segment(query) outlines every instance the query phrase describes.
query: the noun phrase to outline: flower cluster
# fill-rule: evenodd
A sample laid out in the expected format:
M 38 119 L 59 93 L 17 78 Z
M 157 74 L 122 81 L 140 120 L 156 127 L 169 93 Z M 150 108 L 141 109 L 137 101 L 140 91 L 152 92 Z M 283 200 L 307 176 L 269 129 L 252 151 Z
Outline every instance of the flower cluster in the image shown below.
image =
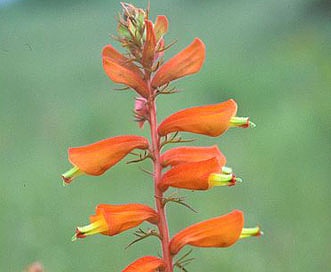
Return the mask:
M 122 3 L 123 11 L 119 19 L 117 39 L 126 50 L 124 55 L 110 45 L 105 46 L 102 52 L 103 66 L 106 74 L 113 82 L 122 84 L 136 92 L 138 96 L 135 103 L 134 116 L 141 129 L 146 121 L 150 126 L 150 140 L 138 135 L 115 136 L 86 146 L 69 148 L 68 155 L 72 168 L 62 175 L 64 184 L 69 184 L 80 175 L 98 176 L 103 174 L 133 151 L 140 152 L 135 162 L 151 159 L 153 166 L 153 180 L 155 195 L 155 208 L 136 203 L 116 205 L 110 204 L 99 204 L 94 215 L 90 216 L 90 224 L 76 229 L 73 240 L 96 234 L 112 236 L 138 226 L 146 221 L 156 228 L 147 232 L 140 229 L 140 239 L 153 235 L 159 238 L 162 248 L 162 257 L 148 256 L 140 258 L 129 265 L 123 271 L 142 271 L 146 272 L 159 271 L 172 272 L 175 267 L 183 268 L 183 263 L 179 260 L 175 261 L 176 256 L 184 246 L 205 247 L 229 247 L 243 237 L 260 236 L 260 227 L 244 228 L 244 217 L 242 212 L 238 210 L 186 227 L 171 238 L 169 234 L 167 218 L 165 211 L 166 203 L 171 201 L 183 204 L 181 198 L 174 198 L 166 195 L 169 188 L 177 188 L 191 190 L 208 190 L 216 186 L 232 186 L 242 179 L 235 176 L 231 168 L 226 166 L 226 158 L 216 145 L 204 147 L 190 146 L 181 146 L 162 151 L 163 147 L 168 144 L 186 142 L 178 135 L 181 131 L 213 137 L 218 137 L 233 127 L 247 128 L 255 125 L 246 117 L 237 117 L 237 104 L 233 99 L 215 104 L 188 108 L 172 114 L 159 123 L 157 122 L 156 105 L 156 98 L 163 94 L 176 93 L 175 89 L 168 87 L 172 82 L 182 77 L 196 73 L 200 70 L 205 59 L 205 44 L 196 37 L 191 44 L 165 63 L 162 56 L 168 47 L 163 39 L 168 30 L 168 21 L 166 16 L 158 16 L 154 23 L 148 18 L 148 10 L 137 8 L 130 4 Z

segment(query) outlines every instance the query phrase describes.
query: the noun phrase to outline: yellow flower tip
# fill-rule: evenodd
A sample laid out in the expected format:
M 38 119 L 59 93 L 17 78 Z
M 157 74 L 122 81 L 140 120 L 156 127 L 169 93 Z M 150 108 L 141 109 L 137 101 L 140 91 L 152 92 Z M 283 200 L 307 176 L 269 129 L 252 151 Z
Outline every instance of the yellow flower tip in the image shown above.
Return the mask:
M 76 241 L 78 239 L 84 238 L 86 237 L 85 233 L 81 231 L 79 227 L 78 228 L 77 226 L 76 231 L 71 240 L 74 241 Z
M 220 186 L 232 186 L 236 184 L 236 182 L 241 182 L 243 181 L 239 178 L 233 175 L 232 173 L 222 172 L 221 174 L 219 173 L 214 173 L 210 174 L 208 179 L 209 185 L 209 187 Z
M 243 179 L 238 177 L 234 177 L 235 181 L 236 184 L 238 182 L 241 183 L 243 182 Z M 233 183 L 233 185 L 234 185 L 234 184 Z
M 230 126 L 234 127 L 249 128 L 247 127 L 254 128 L 256 127 L 256 124 L 251 121 L 250 121 L 249 117 L 232 117 L 230 120 Z
M 72 241 L 74 241 L 78 239 L 79 238 L 84 238 L 87 236 L 88 236 L 104 232 L 108 230 L 108 226 L 106 221 L 105 220 L 103 215 L 98 215 L 92 220 L 94 221 L 90 224 L 82 227 L 77 227 L 74 236 L 72 237 Z
M 232 174 L 232 168 L 225 166 L 223 167 L 222 168 L 222 173 L 227 174 Z
M 73 179 L 84 174 L 78 167 L 74 166 L 74 167 L 67 171 L 63 174 L 62 175 L 63 185 L 65 186 L 69 184 L 73 181 Z
M 260 226 L 255 226 L 257 227 L 249 228 L 243 228 L 240 236 L 240 239 L 244 238 L 253 237 L 258 237 L 263 235 L 264 234 L 261 230 Z

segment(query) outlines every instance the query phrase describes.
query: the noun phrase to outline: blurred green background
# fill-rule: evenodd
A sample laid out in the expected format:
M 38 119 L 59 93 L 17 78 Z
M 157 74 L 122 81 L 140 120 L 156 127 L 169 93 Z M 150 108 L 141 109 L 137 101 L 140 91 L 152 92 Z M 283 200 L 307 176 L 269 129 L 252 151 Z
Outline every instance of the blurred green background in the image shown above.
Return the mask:
M 201 73 L 176 82 L 174 86 L 183 91 L 176 95 L 163 97 L 158 101 L 159 119 L 184 107 L 220 102 L 233 97 L 239 104 L 238 116 L 249 115 L 258 126 L 253 130 L 232 129 L 220 138 L 201 137 L 193 144 L 210 145 L 217 143 L 228 159 L 228 163 L 245 182 L 241 185 L 229 188 L 215 188 L 207 192 L 181 191 L 188 201 L 200 213 L 194 214 L 181 206 L 169 205 L 168 211 L 171 234 L 192 223 L 225 213 L 238 208 L 245 212 L 246 226 L 261 225 L 265 234 L 261 239 L 246 239 L 227 249 L 194 249 L 192 256 L 197 259 L 187 267 L 191 272 L 209 271 L 331 271 L 330 229 L 331 223 L 330 181 L 328 176 L 330 167 L 331 99 L 331 1 L 285 0 L 257 1 L 201 1 L 176 0 L 170 1 L 151 1 L 151 19 L 158 14 L 166 14 L 171 22 L 167 41 L 179 40 L 167 53 L 168 58 L 186 46 L 197 36 L 206 43 L 207 58 Z M 64 189 L 60 175 L 70 167 L 66 154 L 68 146 L 80 146 L 111 136 L 134 133 L 147 136 L 147 130 L 140 131 L 132 120 L 134 96 L 133 91 L 115 92 L 116 87 L 103 72 L 100 55 L 102 47 L 108 43 L 116 43 L 109 37 L 116 32 L 115 16 L 120 10 L 119 1 L 30 1 L 0 4 L 0 141 L 1 171 L 0 271 L 22 271 L 25 266 L 34 261 L 41 261 L 48 272 L 71 271 L 120 271 L 139 256 L 160 254 L 159 242 L 151 238 L 124 250 L 125 246 L 134 239 L 133 230 L 114 237 L 96 236 L 72 243 L 71 238 L 77 225 L 85 225 L 98 203 L 117 203 L 138 202 L 153 205 L 153 190 L 149 177 L 140 170 L 138 165 L 126 165 L 124 161 L 101 177 L 81 177 Z M 133 1 L 135 5 L 145 7 L 148 1 Z M 143 167 L 150 168 L 149 164 L 144 162 Z

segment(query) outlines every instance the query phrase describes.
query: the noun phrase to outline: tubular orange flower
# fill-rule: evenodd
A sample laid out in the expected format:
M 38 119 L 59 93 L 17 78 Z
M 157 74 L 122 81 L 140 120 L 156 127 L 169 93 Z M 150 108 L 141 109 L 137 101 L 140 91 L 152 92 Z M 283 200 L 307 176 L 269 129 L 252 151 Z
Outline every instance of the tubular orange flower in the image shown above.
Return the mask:
M 148 87 L 146 83 L 142 78 L 142 74 L 138 67 L 134 65 L 131 61 L 126 58 L 117 51 L 110 45 L 107 45 L 103 50 L 103 66 L 106 73 L 110 78 L 110 79 L 116 83 L 124 84 L 135 90 L 139 94 L 144 97 L 148 97 L 149 93 Z
M 167 33 L 168 29 L 168 21 L 167 17 L 163 15 L 158 15 L 160 16 L 157 16 L 154 26 L 154 29 L 157 42 L 158 41 Z
M 129 59 L 122 54 L 118 51 L 110 44 L 109 44 L 105 46 L 102 51 L 102 58 L 108 58 L 113 60 L 117 62 L 121 65 L 132 71 L 136 74 L 143 78 L 144 76 L 143 72 Z
M 90 224 L 86 226 L 82 227 L 77 227 L 76 232 L 72 239 L 72 240 L 76 240 L 78 238 L 85 238 L 86 236 L 93 235 L 99 233 L 106 235 L 111 236 L 115 235 L 127 230 L 135 227 L 141 224 L 142 222 L 147 221 L 153 224 L 157 224 L 159 219 L 158 214 L 151 208 L 145 205 L 139 204 L 127 204 L 119 205 L 101 204 L 97 206 L 95 215 L 90 216 Z
M 145 40 L 142 56 L 142 64 L 145 68 L 150 69 L 153 64 L 155 52 L 156 44 L 156 39 L 152 22 L 148 20 L 145 21 L 146 33 L 146 42 Z
M 160 159 L 163 167 L 171 166 L 175 166 L 180 164 L 192 162 L 196 162 L 210 159 L 215 157 L 219 161 L 220 165 L 225 165 L 226 159 L 224 155 L 220 151 L 218 147 L 216 145 L 209 147 L 195 147 L 191 146 L 191 147 L 186 146 L 174 148 L 171 149 L 162 154 Z
M 141 136 L 131 135 L 126 135 L 106 139 L 92 144 L 80 147 L 70 148 L 68 150 L 69 161 L 75 166 L 61 176 L 65 183 L 69 183 L 77 176 L 83 174 L 98 176 L 102 174 L 122 159 L 134 149 L 147 149 L 149 145 L 147 139 Z
M 135 261 L 125 268 L 122 272 L 151 272 L 160 271 L 158 272 L 164 271 L 165 265 L 164 261 L 162 259 L 152 256 L 146 256 L 141 258 L 140 258 Z
M 186 48 L 176 55 L 163 65 L 162 65 L 153 78 L 151 84 L 153 88 L 156 88 L 166 84 L 176 79 L 183 77 L 187 75 L 193 74 L 199 71 L 205 59 L 205 46 L 201 40 L 196 37 L 193 42 Z
M 237 103 L 231 99 L 224 102 L 217 104 L 188 108 L 175 113 L 166 118 L 158 127 L 158 132 L 160 136 L 165 136 L 170 133 L 179 131 L 195 133 L 215 137 L 221 135 L 231 126 L 243 127 L 254 126 L 254 124 L 248 120 L 250 118 L 242 117 L 235 117 L 237 110 Z
M 235 210 L 225 215 L 207 220 L 190 226 L 177 233 L 171 240 L 169 245 L 171 254 L 176 255 L 185 245 L 189 245 L 197 247 L 228 247 L 235 243 L 239 239 L 243 229 L 244 221 L 244 217 L 242 212 L 238 210 Z
M 163 174 L 163 175 L 159 184 L 159 188 L 163 191 L 167 190 L 169 186 L 172 187 L 193 190 L 206 190 L 214 186 L 231 186 L 240 180 L 233 175 L 231 168 L 223 167 L 225 165 L 222 162 L 215 158 L 212 158 L 207 160 L 197 162 L 185 163 L 175 166 Z

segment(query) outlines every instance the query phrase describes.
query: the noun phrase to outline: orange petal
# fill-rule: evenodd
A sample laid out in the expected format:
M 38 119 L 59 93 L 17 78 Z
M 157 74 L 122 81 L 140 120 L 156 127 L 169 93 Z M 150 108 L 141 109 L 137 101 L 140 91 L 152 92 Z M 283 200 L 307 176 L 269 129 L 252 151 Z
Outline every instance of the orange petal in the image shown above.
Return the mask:
M 152 22 L 148 20 L 145 21 L 146 33 L 146 39 L 143 50 L 142 59 L 142 65 L 146 68 L 150 69 L 152 67 L 154 59 L 156 44 L 156 39 Z
M 230 121 L 231 117 L 235 116 L 237 109 L 237 105 L 234 100 L 230 99 L 230 100 L 217 104 L 202 106 L 194 107 L 182 110 L 173 114 L 168 117 L 159 125 L 158 132 L 160 136 L 165 136 L 170 133 L 179 131 L 195 133 L 215 137 L 220 135 L 226 131 L 230 126 Z
M 118 63 L 118 64 L 127 68 L 137 74 L 142 78 L 144 77 L 144 74 L 143 73 L 133 62 L 118 51 L 111 45 L 109 44 L 104 47 L 102 51 L 102 57 L 105 58 L 109 58 L 113 61 Z
M 86 226 L 81 227 L 77 227 L 77 229 L 73 240 L 100 233 L 105 235 L 112 236 L 118 234 L 127 230 L 135 227 L 141 224 L 142 222 L 147 221 L 153 224 L 157 223 L 159 219 L 157 212 L 151 208 L 145 205 L 139 204 L 125 204 L 121 205 L 99 204 L 96 209 L 96 214 L 91 216 L 90 217 L 90 224 Z
M 146 256 L 141 258 L 140 258 L 135 261 L 125 268 L 122 272 L 147 272 L 164 271 L 165 265 L 164 261 L 162 259 L 152 256 Z
M 215 158 L 211 158 L 211 159 L 203 161 L 187 163 L 177 165 L 172 168 L 163 174 L 159 186 L 162 191 L 167 190 L 169 186 L 177 188 L 187 189 L 192 190 L 206 190 L 210 188 L 209 179 L 209 175 L 213 173 L 217 173 L 221 172 L 222 165 L 219 160 Z
M 183 77 L 187 75 L 193 74 L 199 71 L 205 59 L 205 46 L 200 39 L 196 38 L 189 46 L 176 55 L 163 65 L 161 67 L 154 76 L 152 80 L 153 89 L 166 84 L 176 79 Z
M 168 32 L 168 21 L 167 17 L 163 15 L 158 15 L 155 22 L 154 28 L 156 39 L 157 41 Z
M 144 137 L 133 135 L 127 135 L 125 136 L 119 136 L 107 139 L 88 145 L 80 147 L 70 148 L 68 149 L 69 160 L 73 165 L 77 167 L 86 174 L 96 176 L 103 174 L 107 170 L 118 162 L 134 149 L 148 149 L 148 140 Z
M 103 66 L 106 73 L 110 78 L 110 79 L 116 83 L 127 85 L 129 87 L 133 89 L 139 94 L 144 97 L 148 97 L 149 93 L 149 91 L 148 87 L 146 83 L 137 72 L 127 67 L 127 66 L 112 59 L 107 57 L 103 57 Z
M 235 243 L 240 237 L 244 224 L 244 219 L 243 214 L 240 210 L 235 210 L 225 215 L 207 220 L 190 226 L 181 231 L 174 236 L 170 242 L 170 252 L 174 255 L 178 253 L 185 245 L 189 245 L 197 247 L 228 247 Z
M 151 208 L 145 205 L 141 204 L 125 204 L 121 205 L 99 204 L 96 209 L 96 214 L 102 214 L 109 227 L 108 231 L 104 232 L 103 234 L 111 236 L 122 232 L 135 227 L 141 224 L 142 222 L 147 221 L 155 225 L 158 221 L 158 214 Z
M 225 165 L 226 159 L 224 155 L 220 151 L 218 147 L 216 145 L 209 147 L 196 147 L 190 146 L 192 147 L 184 146 L 171 149 L 162 154 L 160 159 L 163 167 L 174 166 L 185 163 L 202 161 L 210 159 L 215 158 L 219 161 L 221 165 Z

